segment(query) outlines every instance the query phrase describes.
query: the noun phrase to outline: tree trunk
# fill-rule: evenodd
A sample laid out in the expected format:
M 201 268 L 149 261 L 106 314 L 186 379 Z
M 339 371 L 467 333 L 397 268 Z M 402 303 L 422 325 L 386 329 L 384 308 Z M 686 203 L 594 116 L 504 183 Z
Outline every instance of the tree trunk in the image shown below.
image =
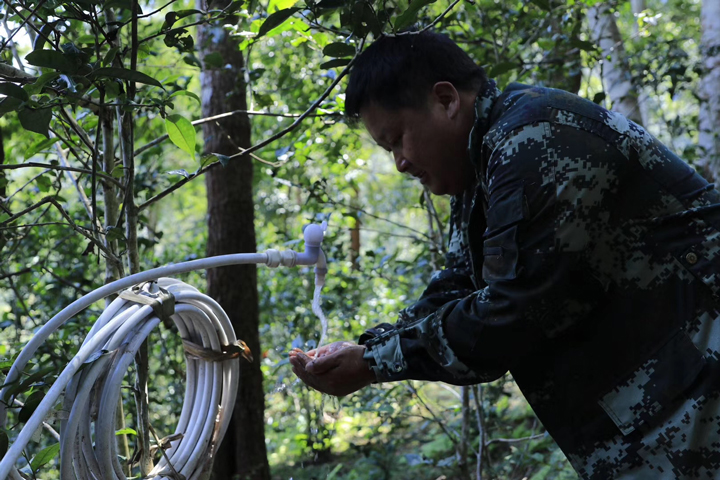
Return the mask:
M 252 364 L 242 363 L 239 389 L 231 424 L 216 456 L 213 472 L 214 479 L 270 479 L 270 473 L 266 452 L 264 432 L 264 393 L 260 368 L 261 352 L 258 330 L 258 307 L 256 265 L 239 265 L 208 270 L 208 292 L 228 314 L 238 337 L 247 343 L 256 358 Z M 241 157 L 220 168 L 209 171 L 206 175 L 209 232 L 207 251 L 208 256 L 256 251 L 253 194 L 253 164 L 249 157 Z M 245 81 L 243 76 L 244 58 L 236 43 L 219 24 L 198 27 L 198 41 L 201 58 L 216 52 L 222 56 L 225 67 L 218 69 L 203 69 L 201 76 L 202 114 L 207 117 L 233 110 L 247 110 Z M 218 122 L 202 124 L 206 152 L 230 155 L 238 151 L 237 147 L 250 147 L 250 123 L 247 115 L 234 115 Z M 225 8 L 228 2 L 224 0 L 213 1 L 207 5 L 198 0 L 198 7 L 204 10 Z
M 638 98 L 632 83 L 632 76 L 626 61 L 622 38 L 619 31 L 612 12 L 607 4 L 599 4 L 588 9 L 588 20 L 594 39 L 601 51 L 603 60 L 602 69 L 602 78 L 607 94 L 612 102 L 612 110 L 622 114 L 631 120 L 639 124 L 643 124 Z
M 720 177 L 720 0 L 704 0 L 701 13 L 702 25 L 702 49 L 704 73 L 699 88 L 699 95 L 701 102 L 699 116 L 699 144 L 701 157 L 698 163 L 716 182 Z

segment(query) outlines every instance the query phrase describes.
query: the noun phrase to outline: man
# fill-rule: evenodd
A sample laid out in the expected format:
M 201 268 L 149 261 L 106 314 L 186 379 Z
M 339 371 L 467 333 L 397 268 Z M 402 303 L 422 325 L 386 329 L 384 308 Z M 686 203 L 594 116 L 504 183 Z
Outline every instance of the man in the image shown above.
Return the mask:
M 312 388 L 334 395 L 346 395 L 371 383 L 413 379 L 442 381 L 458 385 L 490 381 L 510 371 L 533 409 L 583 479 L 720 478 L 720 315 L 720 196 L 707 182 L 642 128 L 623 117 L 567 92 L 512 84 L 502 93 L 458 46 L 440 34 L 424 33 L 380 38 L 360 56 L 351 75 L 346 98 L 347 115 L 360 118 L 378 144 L 393 153 L 398 170 L 419 178 L 433 193 L 453 195 L 451 237 L 447 268 L 435 276 L 419 301 L 402 311 L 396 325 L 382 324 L 363 334 L 358 345 L 347 342 L 333 344 L 314 352 L 292 352 L 291 361 L 295 373 Z

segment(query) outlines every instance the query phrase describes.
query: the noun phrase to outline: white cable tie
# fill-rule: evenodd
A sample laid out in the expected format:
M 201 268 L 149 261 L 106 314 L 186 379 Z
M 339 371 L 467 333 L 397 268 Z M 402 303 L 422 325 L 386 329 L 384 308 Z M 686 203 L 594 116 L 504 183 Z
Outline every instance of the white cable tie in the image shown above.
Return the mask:
M 155 314 L 162 320 L 169 320 L 174 313 L 175 307 L 175 297 L 164 288 L 160 288 L 155 292 L 150 292 L 141 288 L 146 284 L 138 284 L 129 289 L 124 291 L 119 294 L 120 298 L 137 303 L 151 306 Z
M 271 268 L 276 268 L 281 264 L 282 258 L 281 253 L 277 250 L 273 249 L 269 249 L 265 252 L 267 256 L 267 266 Z

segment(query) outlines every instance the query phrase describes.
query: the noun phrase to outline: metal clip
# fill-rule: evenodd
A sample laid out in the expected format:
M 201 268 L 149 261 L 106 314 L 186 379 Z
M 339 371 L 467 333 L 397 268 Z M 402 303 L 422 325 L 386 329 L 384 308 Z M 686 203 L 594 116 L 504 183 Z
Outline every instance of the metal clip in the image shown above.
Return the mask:
M 156 315 L 162 320 L 169 319 L 175 312 L 175 296 L 163 288 L 157 286 L 156 282 L 152 281 L 141 284 L 135 285 L 129 289 L 120 293 L 120 298 L 137 303 L 151 306 Z M 157 291 L 149 291 L 152 289 L 157 289 Z M 143 288 L 147 285 L 147 289 Z

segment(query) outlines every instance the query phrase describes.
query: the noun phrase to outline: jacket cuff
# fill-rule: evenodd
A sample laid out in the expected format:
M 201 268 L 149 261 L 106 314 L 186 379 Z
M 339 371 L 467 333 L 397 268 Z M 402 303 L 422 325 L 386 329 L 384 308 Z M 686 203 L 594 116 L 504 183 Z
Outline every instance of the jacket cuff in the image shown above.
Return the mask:
M 371 339 L 378 337 L 385 334 L 390 331 L 395 329 L 395 327 L 388 323 L 382 323 L 366 331 L 359 337 L 358 344 L 363 345 Z
M 371 339 L 365 344 L 366 348 L 363 358 L 368 361 L 370 367 L 373 371 L 378 382 L 386 382 L 403 380 L 409 378 L 408 365 L 402 352 L 399 332 L 396 330 L 388 333 Z

